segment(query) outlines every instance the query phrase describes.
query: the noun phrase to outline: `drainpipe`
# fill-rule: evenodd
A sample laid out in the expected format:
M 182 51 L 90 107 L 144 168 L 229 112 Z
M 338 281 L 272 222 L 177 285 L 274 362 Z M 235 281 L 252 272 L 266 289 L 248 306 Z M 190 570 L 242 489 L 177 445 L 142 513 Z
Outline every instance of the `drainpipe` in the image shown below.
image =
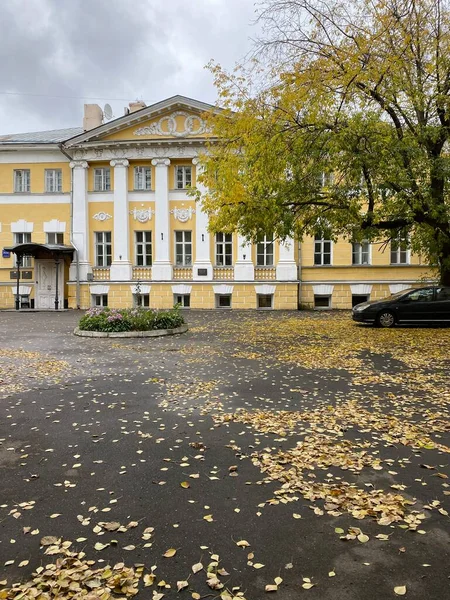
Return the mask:
M 301 279 L 302 271 L 302 257 L 301 250 L 302 242 L 298 240 L 298 267 L 297 265 L 298 271 L 298 277 L 299 281 L 298 286 L 298 308 L 300 311 L 301 307 L 301 301 L 302 281 L 302 277 Z
M 74 247 L 75 251 L 76 278 L 76 305 L 77 309 L 80 309 L 81 301 L 80 278 L 79 265 L 79 252 L 74 242 L 73 235 L 73 171 L 71 168 L 70 200 L 70 244 Z M 68 158 L 71 163 L 72 157 L 65 151 L 62 144 L 59 144 L 59 148 L 62 153 Z

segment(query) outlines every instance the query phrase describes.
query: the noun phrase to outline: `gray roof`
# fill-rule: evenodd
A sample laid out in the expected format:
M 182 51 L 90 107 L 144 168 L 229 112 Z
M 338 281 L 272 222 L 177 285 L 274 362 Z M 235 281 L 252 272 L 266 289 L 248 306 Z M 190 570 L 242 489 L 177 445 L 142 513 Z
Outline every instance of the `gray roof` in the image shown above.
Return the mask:
M 76 127 L 74 128 L 69 128 L 36 132 L 14 134 L 0 135 L 0 144 L 29 143 L 59 143 L 81 134 L 85 132 L 82 127 Z

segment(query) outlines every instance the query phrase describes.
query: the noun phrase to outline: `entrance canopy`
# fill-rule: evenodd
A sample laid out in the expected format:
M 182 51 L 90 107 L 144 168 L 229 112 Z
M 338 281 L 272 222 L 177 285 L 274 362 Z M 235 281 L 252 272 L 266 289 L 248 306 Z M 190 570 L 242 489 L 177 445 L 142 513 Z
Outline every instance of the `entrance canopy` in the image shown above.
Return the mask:
M 39 303 L 39 308 L 48 308 L 49 297 L 54 295 L 54 306 L 57 311 L 60 306 L 59 283 L 59 278 L 60 265 L 62 268 L 61 258 L 65 261 L 66 257 L 71 260 L 75 250 L 72 246 L 68 246 L 63 244 L 47 244 L 25 243 L 5 248 L 6 251 L 12 252 L 17 255 L 16 282 L 16 297 L 15 304 L 16 310 L 19 310 L 21 305 L 20 290 L 20 268 L 23 256 L 33 256 L 37 261 L 53 260 L 54 263 L 51 274 L 44 263 L 36 263 L 36 266 L 42 267 L 36 279 L 36 284 L 40 284 L 36 291 Z M 51 281 L 53 272 L 55 279 L 55 286 Z
M 17 255 L 23 256 L 24 255 L 32 256 L 37 259 L 54 259 L 68 256 L 71 260 L 75 249 L 71 246 L 60 244 L 47 244 L 25 243 L 3 248 L 4 250 L 12 252 Z

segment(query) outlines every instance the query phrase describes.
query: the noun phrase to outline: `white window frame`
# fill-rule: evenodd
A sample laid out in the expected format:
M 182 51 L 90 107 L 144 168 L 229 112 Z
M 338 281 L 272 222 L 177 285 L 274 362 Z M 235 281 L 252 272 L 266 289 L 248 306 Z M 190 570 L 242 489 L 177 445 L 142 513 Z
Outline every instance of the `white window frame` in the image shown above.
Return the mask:
M 215 297 L 215 305 L 216 309 L 231 309 L 232 307 L 232 294 L 216 294 Z M 223 298 L 229 298 L 229 306 L 224 306 L 220 305 L 221 299 Z
M 62 193 L 62 169 L 45 169 L 45 193 Z
M 325 172 L 325 171 L 321 173 L 320 178 L 320 184 L 322 188 L 328 187 L 334 185 L 335 179 L 334 173 L 332 172 Z
M 220 232 L 215 234 L 215 266 L 221 267 L 232 266 L 233 262 L 233 241 L 231 233 L 224 233 Z M 229 246 L 230 252 L 227 252 L 227 246 Z
M 268 238 L 269 237 L 265 235 L 257 241 L 256 248 L 256 267 L 270 267 L 274 266 L 274 242 L 272 237 Z M 271 251 L 269 251 L 271 245 Z
M 95 266 L 101 268 L 110 267 L 112 260 L 112 237 L 110 231 L 101 231 L 99 232 L 94 232 L 95 258 Z M 108 238 L 108 233 L 109 235 L 109 241 Z
M 396 239 L 391 239 L 390 256 L 390 264 L 393 266 L 406 265 L 410 265 L 410 254 L 409 241 L 408 236 L 399 235 Z M 405 245 L 406 247 L 402 249 L 402 245 Z
M 370 265 L 372 258 L 372 247 L 369 241 L 364 240 L 361 242 L 352 242 L 352 265 L 355 266 Z M 364 261 L 364 256 L 365 254 L 368 260 Z
M 91 294 L 91 303 L 92 307 L 96 307 L 97 308 L 102 307 L 107 307 L 108 305 L 108 294 Z
M 94 168 L 94 192 L 100 192 L 111 191 L 111 169 L 108 167 L 100 167 L 98 168 Z
M 64 233 L 58 232 L 46 232 L 46 244 L 64 244 Z
M 31 178 L 30 169 L 14 169 L 14 193 L 29 193 L 31 190 Z
M 192 186 L 192 166 L 186 165 L 175 165 L 174 174 L 174 181 L 175 189 L 185 189 Z
M 257 309 L 260 310 L 272 310 L 274 305 L 274 294 L 257 294 Z M 259 304 L 261 296 L 263 298 L 270 297 L 271 302 L 270 306 L 260 306 Z
M 32 241 L 30 232 L 14 232 L 14 241 L 15 245 L 20 244 L 31 243 Z M 32 267 L 32 255 L 22 255 L 21 268 L 28 268 Z M 17 255 L 15 255 L 14 265 L 17 269 Z
M 174 305 L 179 304 L 182 306 L 180 307 L 185 309 L 190 308 L 190 294 L 174 294 Z
M 143 191 L 147 190 L 151 190 L 152 182 L 152 172 L 151 167 L 147 166 L 134 166 L 134 190 L 139 190 Z
M 188 230 L 179 230 L 174 232 L 175 246 L 175 263 L 176 267 L 191 267 L 193 263 L 192 231 Z M 187 251 L 188 247 L 190 247 L 190 252 Z M 179 251 L 181 246 L 181 252 Z
M 148 308 L 150 307 L 150 294 L 148 293 L 142 293 L 138 294 L 133 294 L 133 302 L 135 307 Z
M 330 294 L 314 294 L 314 309 L 317 310 L 327 310 L 332 308 L 332 295 Z M 316 298 L 328 298 L 328 306 L 316 306 Z
M 319 236 L 314 236 L 314 266 L 332 266 L 333 262 L 333 244 L 332 240 L 318 237 Z M 331 258 L 329 263 L 324 262 L 324 258 L 327 254 Z M 329 252 L 325 252 L 325 244 L 329 244 Z M 320 262 L 316 262 L 316 256 L 320 256 Z
M 152 240 L 152 230 L 146 230 L 144 231 L 135 231 L 135 265 L 141 267 L 148 267 L 152 266 L 153 251 Z M 142 240 L 140 241 L 137 239 L 142 236 Z

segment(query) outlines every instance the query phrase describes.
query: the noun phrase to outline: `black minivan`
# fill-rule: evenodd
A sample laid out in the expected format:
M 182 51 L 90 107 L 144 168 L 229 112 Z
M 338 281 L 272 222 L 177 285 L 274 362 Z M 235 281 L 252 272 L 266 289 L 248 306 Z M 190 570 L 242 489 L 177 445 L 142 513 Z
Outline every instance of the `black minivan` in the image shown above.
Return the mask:
M 354 321 L 371 323 L 383 327 L 392 327 L 397 324 L 408 323 L 414 324 L 422 322 L 450 324 L 450 287 L 434 286 L 429 286 L 420 288 L 408 289 L 381 300 L 368 301 L 357 305 L 352 309 L 352 317 Z

